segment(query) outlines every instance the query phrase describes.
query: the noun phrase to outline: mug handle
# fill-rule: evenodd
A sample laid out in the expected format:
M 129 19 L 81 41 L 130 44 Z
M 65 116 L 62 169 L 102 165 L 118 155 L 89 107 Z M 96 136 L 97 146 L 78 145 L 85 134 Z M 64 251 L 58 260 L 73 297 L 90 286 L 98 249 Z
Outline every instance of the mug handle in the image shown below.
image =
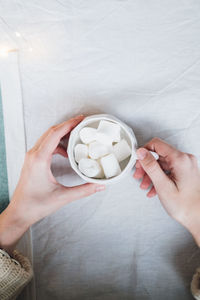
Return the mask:
M 155 152 L 151 151 L 149 151 L 157 161 L 159 159 L 159 155 Z
M 157 161 L 159 159 L 159 155 L 155 152 L 151 151 L 149 151 Z M 136 160 L 138 159 L 137 156 L 136 152 L 135 150 L 135 155 L 134 156 Z

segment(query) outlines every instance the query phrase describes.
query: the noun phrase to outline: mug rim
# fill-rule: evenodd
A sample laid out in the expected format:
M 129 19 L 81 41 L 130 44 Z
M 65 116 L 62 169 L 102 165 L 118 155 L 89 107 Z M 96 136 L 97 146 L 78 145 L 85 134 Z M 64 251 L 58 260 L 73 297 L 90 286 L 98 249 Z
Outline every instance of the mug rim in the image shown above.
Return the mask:
M 83 179 L 87 182 L 93 183 L 104 184 L 108 184 L 113 183 L 120 180 L 128 171 L 130 169 L 134 166 L 136 162 L 136 158 L 134 154 L 135 151 L 137 146 L 137 141 L 134 133 L 132 129 L 122 121 L 115 117 L 111 115 L 107 114 L 96 114 L 85 117 L 72 131 L 71 131 L 68 143 L 67 151 L 70 164 L 73 170 Z M 107 120 L 118 124 L 121 126 L 128 136 L 130 140 L 131 144 L 132 153 L 130 158 L 129 161 L 126 166 L 119 175 L 112 177 L 113 178 L 103 179 L 93 178 L 85 176 L 78 168 L 77 164 L 75 160 L 74 154 L 75 138 L 76 138 L 79 131 L 84 127 L 96 121 L 100 121 L 101 120 Z

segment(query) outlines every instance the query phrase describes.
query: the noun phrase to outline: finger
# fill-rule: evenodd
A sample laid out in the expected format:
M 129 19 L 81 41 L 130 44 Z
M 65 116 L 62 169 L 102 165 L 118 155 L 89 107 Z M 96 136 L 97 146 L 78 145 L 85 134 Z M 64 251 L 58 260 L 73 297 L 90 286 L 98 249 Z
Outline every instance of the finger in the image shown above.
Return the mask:
M 170 168 L 167 162 L 158 160 L 158 162 L 161 167 L 164 171 L 170 171 Z
M 151 198 L 152 197 L 156 196 L 156 193 L 157 195 L 154 185 L 147 194 L 147 197 Z
M 140 179 L 144 177 L 145 173 L 145 172 L 141 165 L 139 161 L 138 160 L 135 166 L 136 168 L 134 173 L 133 176 L 136 179 Z M 166 171 L 170 171 L 170 167 L 169 166 L 167 162 L 166 164 L 165 160 L 161 161 L 159 158 L 158 162 L 162 169 L 162 170 Z
M 151 179 L 150 178 L 147 174 L 145 174 L 143 179 L 140 185 L 140 188 L 143 189 L 148 189 L 149 187 L 152 183 Z
M 160 162 L 166 162 L 166 161 L 165 157 L 164 157 L 160 155 L 158 161 L 158 162 L 162 161 Z
M 171 181 L 163 171 L 158 163 L 148 150 L 144 148 L 141 148 L 137 150 L 137 155 L 140 162 L 144 170 L 149 176 L 150 177 L 155 188 L 157 192 L 164 193 L 162 192 L 167 192 L 170 186 L 171 187 L 172 186 L 172 182 Z
M 43 140 L 44 142 L 44 140 L 49 134 L 52 128 L 53 127 L 50 128 L 38 139 L 33 148 L 35 148 L 36 151 L 41 144 Z M 57 125 L 53 126 L 54 127 L 60 126 L 61 125 L 65 123 L 67 121 L 63 122 Z M 68 132 L 67 136 L 69 134 Z
M 163 156 L 165 158 L 167 157 L 171 157 L 176 155 L 181 152 L 175 148 L 164 141 L 158 138 L 153 138 L 151 141 L 146 144 L 145 144 L 144 148 L 147 148 L 148 150 L 155 151 L 159 156 Z
M 40 137 L 36 142 L 33 148 L 35 150 L 37 150 L 39 147 L 41 143 L 46 137 L 49 133 L 50 129 L 48 129 L 45 133 L 41 134 L 43 135 L 41 136 Z
M 137 168 L 141 168 L 141 162 L 140 164 L 139 160 L 137 160 L 135 166 Z
M 171 171 L 171 173 L 170 178 L 179 185 L 183 183 L 182 179 L 185 179 L 185 174 L 188 174 L 187 170 L 190 163 L 189 156 L 185 153 L 178 150 L 173 147 L 165 142 L 157 138 L 155 138 L 148 143 L 144 146 L 148 149 L 156 151 L 158 154 L 162 156 L 162 160 L 163 162 L 163 157 L 167 163 L 169 167 L 166 171 Z M 185 180 L 183 184 L 184 185 L 185 184 Z
M 52 155 L 60 141 L 62 137 L 66 135 L 68 133 L 84 119 L 84 116 L 82 115 L 75 118 L 69 120 L 51 128 L 50 129 L 48 134 L 42 141 L 38 150 L 46 156 L 48 156 Z
M 68 155 L 64 147 L 60 146 L 56 146 L 58 147 L 54 150 L 53 154 L 58 154 L 64 157 L 68 158 Z
M 49 134 L 52 129 L 52 127 L 50 128 L 45 132 L 44 132 L 40 138 L 38 139 L 33 148 L 33 149 L 37 150 L 41 144 Z M 57 128 L 55 127 L 61 126 L 67 122 L 70 121 L 70 120 L 66 121 L 65 121 L 57 125 L 53 126 L 53 128 Z M 69 136 L 70 133 L 69 132 L 65 135 L 68 136 Z M 78 116 L 73 119 L 80 117 Z
M 81 198 L 87 197 L 97 192 L 100 192 L 105 190 L 105 185 L 101 185 L 89 183 L 87 183 L 85 184 L 73 187 L 65 187 L 65 191 L 62 195 L 64 202 L 68 203 Z
M 141 165 L 137 168 L 136 169 L 133 176 L 135 179 L 139 179 L 143 178 L 143 177 L 145 174 L 145 172 Z

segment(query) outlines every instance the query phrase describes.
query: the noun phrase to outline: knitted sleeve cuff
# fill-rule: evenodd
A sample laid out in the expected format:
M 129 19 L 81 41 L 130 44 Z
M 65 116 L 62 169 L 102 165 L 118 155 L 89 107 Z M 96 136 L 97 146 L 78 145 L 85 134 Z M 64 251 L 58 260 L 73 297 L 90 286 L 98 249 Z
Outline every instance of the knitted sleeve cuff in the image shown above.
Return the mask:
M 193 278 L 191 284 L 191 291 L 195 299 L 200 300 L 200 269 L 199 267 L 196 271 L 196 272 L 193 276 Z
M 32 278 L 33 274 L 32 268 L 30 263 L 28 259 L 21 254 L 16 250 L 13 253 L 13 258 L 10 257 L 5 251 L 0 249 L 0 299 L 2 300 L 6 300 L 15 299 Z

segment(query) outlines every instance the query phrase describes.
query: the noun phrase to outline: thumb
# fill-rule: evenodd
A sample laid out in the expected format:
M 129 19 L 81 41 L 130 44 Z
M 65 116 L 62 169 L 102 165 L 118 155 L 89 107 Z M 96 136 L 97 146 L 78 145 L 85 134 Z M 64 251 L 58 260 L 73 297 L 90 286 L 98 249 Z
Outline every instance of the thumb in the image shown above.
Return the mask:
M 171 182 L 169 178 L 164 172 L 161 168 L 159 164 L 153 156 L 148 150 L 144 148 L 141 148 L 137 150 L 137 156 L 145 172 L 147 173 L 151 180 L 155 188 L 158 193 L 166 189 L 168 189 L 169 185 Z
M 75 200 L 90 196 L 91 195 L 97 192 L 99 192 L 105 190 L 105 186 L 103 185 L 94 184 L 90 183 L 85 183 L 87 184 L 84 184 L 72 187 L 65 187 L 65 194 L 64 192 L 65 201 L 67 201 L 67 203 L 71 202 Z

